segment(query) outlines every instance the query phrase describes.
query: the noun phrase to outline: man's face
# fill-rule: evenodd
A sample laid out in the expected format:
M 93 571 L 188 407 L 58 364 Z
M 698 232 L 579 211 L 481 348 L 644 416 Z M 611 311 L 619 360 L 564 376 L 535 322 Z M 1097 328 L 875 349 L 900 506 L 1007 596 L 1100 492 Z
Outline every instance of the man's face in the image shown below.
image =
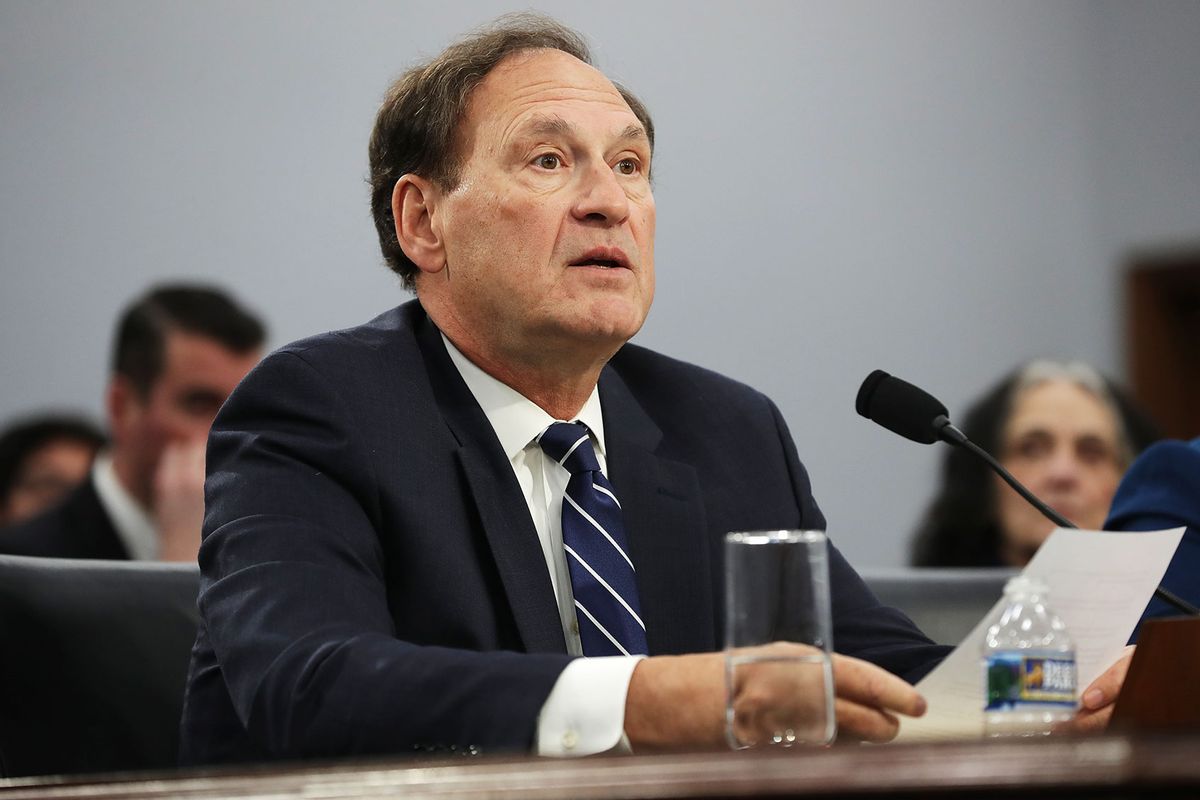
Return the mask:
M 169 445 L 204 442 L 215 414 L 240 380 L 258 361 L 260 353 L 239 354 L 228 350 L 213 339 L 180 331 L 168 332 L 165 342 L 163 370 L 144 396 L 122 376 L 117 376 L 110 390 L 110 422 L 112 429 L 114 462 L 126 488 L 146 506 L 152 509 L 154 476 L 164 449 Z
M 419 275 L 418 292 L 434 319 L 458 346 L 478 360 L 515 364 L 537 363 L 564 352 L 593 351 L 607 357 L 639 330 L 649 310 L 654 290 L 653 246 L 655 207 L 649 180 L 651 149 L 645 130 L 614 86 L 597 70 L 558 50 L 535 50 L 512 55 L 495 68 L 471 94 L 458 145 L 464 156 L 457 188 L 438 197 L 431 224 L 443 243 L 444 269 Z

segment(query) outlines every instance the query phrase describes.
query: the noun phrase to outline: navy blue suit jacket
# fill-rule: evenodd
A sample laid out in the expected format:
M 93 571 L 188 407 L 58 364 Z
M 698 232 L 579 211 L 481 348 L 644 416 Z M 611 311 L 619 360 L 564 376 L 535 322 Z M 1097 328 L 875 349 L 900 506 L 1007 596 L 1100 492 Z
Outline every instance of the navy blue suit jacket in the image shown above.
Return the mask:
M 1143 531 L 1185 527 L 1186 531 L 1161 583 L 1163 587 L 1195 605 L 1200 605 L 1200 438 L 1189 443 L 1175 440 L 1165 440 L 1154 444 L 1140 454 L 1123 478 L 1114 497 L 1105 528 L 1110 530 Z M 1179 610 L 1160 599 L 1154 597 L 1143 614 L 1143 619 L 1180 615 Z
M 437 750 L 529 750 L 541 706 L 569 658 L 546 564 L 523 495 L 493 430 L 450 360 L 436 329 L 415 300 L 362 326 L 301 341 L 270 355 L 239 385 L 218 416 L 209 441 L 205 533 L 201 552 L 201 627 L 193 654 L 183 720 L 182 759 L 186 763 Z M 721 543 L 729 530 L 825 527 L 788 432 L 775 406 L 763 394 L 713 373 L 627 344 L 609 363 L 599 381 L 610 479 L 621 499 L 651 655 L 711 651 L 721 646 Z M 945 655 L 897 611 L 881 606 L 836 550 L 831 551 L 835 648 L 915 679 Z

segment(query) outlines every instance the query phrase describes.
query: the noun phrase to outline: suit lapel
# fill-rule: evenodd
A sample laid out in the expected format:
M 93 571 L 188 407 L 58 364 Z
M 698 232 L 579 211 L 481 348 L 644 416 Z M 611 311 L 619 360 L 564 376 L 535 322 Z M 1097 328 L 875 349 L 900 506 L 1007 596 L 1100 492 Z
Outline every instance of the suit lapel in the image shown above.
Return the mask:
M 62 556 L 119 560 L 129 560 L 131 556 L 114 523 L 100 497 L 93 477 L 89 476 L 80 486 L 72 498 L 62 506 L 67 522 L 63 532 L 77 539 L 73 545 L 66 548 Z
M 664 436 L 613 368 L 607 367 L 600 378 L 600 394 L 604 417 L 609 477 L 621 501 L 651 654 L 699 652 L 717 647 L 707 524 L 699 481 L 692 466 L 656 454 Z M 457 444 L 465 494 L 474 501 L 523 644 L 528 652 L 566 652 L 551 580 L 544 566 L 544 557 L 522 493 L 490 425 L 447 354 L 436 327 L 426 318 L 416 323 L 416 335 L 439 409 Z
M 426 318 L 416 323 L 416 334 L 439 409 L 458 444 L 457 455 L 464 479 L 464 495 L 473 500 L 494 559 L 521 639 L 528 652 L 566 652 L 561 620 L 542 549 L 521 490 L 489 422 L 447 354 L 437 328 Z
M 651 654 L 698 652 L 715 649 L 716 643 L 707 525 L 701 490 L 693 466 L 657 455 L 664 436 L 614 369 L 608 366 L 601 375 L 600 394 L 603 409 L 609 477 L 621 502 Z

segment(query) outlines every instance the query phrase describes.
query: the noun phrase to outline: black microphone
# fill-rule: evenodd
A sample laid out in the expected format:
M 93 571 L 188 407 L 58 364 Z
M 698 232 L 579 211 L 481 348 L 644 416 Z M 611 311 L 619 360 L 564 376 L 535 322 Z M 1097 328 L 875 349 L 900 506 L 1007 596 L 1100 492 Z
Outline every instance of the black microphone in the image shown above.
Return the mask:
M 966 437 L 956 428 L 950 424 L 946 407 L 934 397 L 923 390 L 903 380 L 896 378 L 881 370 L 874 370 L 863 382 L 856 399 L 856 409 L 859 414 L 904 437 L 922 444 L 931 444 L 941 439 L 958 443 L 966 441 Z
M 946 408 L 941 402 L 920 388 L 880 370 L 875 370 L 863 381 L 857 396 L 855 406 L 858 413 L 895 433 L 922 444 L 931 444 L 940 440 L 964 448 L 983 460 L 1010 486 L 1041 513 L 1060 527 L 1074 529 L 1078 527 L 1044 503 L 1021 484 L 992 456 L 969 440 L 967 436 L 950 422 Z M 1187 614 L 1200 617 L 1200 609 L 1160 586 L 1155 589 L 1155 595 Z

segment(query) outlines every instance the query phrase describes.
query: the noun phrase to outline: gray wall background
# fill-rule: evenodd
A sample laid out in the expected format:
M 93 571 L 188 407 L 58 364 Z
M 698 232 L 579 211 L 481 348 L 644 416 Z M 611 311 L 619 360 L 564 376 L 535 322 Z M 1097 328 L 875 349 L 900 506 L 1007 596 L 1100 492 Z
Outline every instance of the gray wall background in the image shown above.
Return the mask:
M 859 565 L 902 564 L 908 536 L 934 483 L 938 452 L 898 439 L 854 415 L 853 400 L 861 377 L 878 366 L 927 386 L 959 414 L 971 398 L 1020 359 L 1041 354 L 1080 357 L 1122 376 L 1119 268 L 1128 248 L 1200 241 L 1200 2 L 1043 2 L 547 2 L 538 7 L 583 30 L 595 44 L 600 66 L 646 99 L 659 127 L 656 161 L 658 300 L 639 342 L 743 379 L 774 397 L 790 425 L 837 544 Z M 496 2 L 34 2 L 3 0 L 0 4 L 0 340 L 0 419 L 50 405 L 99 412 L 111 324 L 125 301 L 158 278 L 200 278 L 226 284 L 269 319 L 273 344 L 361 321 L 408 297 L 381 265 L 367 208 L 365 144 L 384 87 L 407 65 L 512 6 Z

